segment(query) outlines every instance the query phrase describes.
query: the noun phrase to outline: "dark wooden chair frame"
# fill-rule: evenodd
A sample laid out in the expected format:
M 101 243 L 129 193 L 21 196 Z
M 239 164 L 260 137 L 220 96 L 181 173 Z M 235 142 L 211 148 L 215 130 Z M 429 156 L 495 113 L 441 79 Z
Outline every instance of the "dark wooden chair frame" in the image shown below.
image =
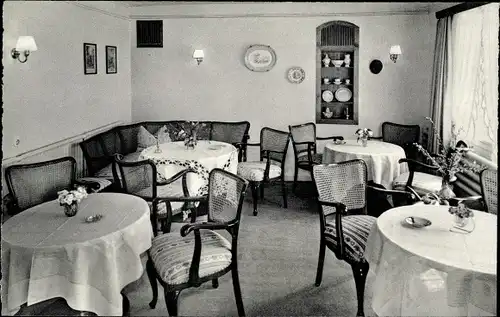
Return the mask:
M 231 144 L 237 148 L 238 150 L 238 162 L 246 161 L 247 157 L 247 143 L 250 136 L 249 137 L 250 122 L 246 121 L 234 122 L 212 121 L 211 120 L 210 139 L 212 141 L 213 129 L 214 124 L 218 124 L 225 125 L 229 126 L 246 125 L 245 133 L 241 142 L 232 142 Z
M 187 175 L 190 173 L 197 173 L 192 169 L 185 169 L 179 172 L 162 182 L 158 181 L 157 176 L 157 169 L 155 164 L 150 160 L 144 160 L 133 162 L 129 162 L 121 161 L 120 155 L 116 155 L 113 167 L 113 171 L 115 180 L 118 184 L 118 173 L 123 176 L 121 182 L 122 186 L 120 191 L 124 193 L 131 194 L 152 203 L 153 209 L 151 215 L 151 221 L 155 224 L 160 221 L 162 232 L 169 232 L 172 221 L 172 211 L 171 202 L 184 202 L 182 209 L 186 210 L 191 209 L 193 215 L 194 205 L 193 201 L 200 200 L 205 196 L 190 196 L 187 184 Z M 131 193 L 127 190 L 126 180 L 124 177 L 124 172 L 122 167 L 134 167 L 141 166 L 144 165 L 149 165 L 152 171 L 152 197 L 139 195 Z M 176 181 L 182 177 L 182 188 L 184 197 L 161 197 L 157 195 L 157 187 L 170 184 Z M 158 216 L 158 205 L 164 202 L 166 205 L 167 211 L 166 215 Z
M 371 216 L 378 217 L 384 212 L 390 209 L 390 208 L 394 208 L 407 205 L 411 205 L 421 200 L 418 194 L 410 190 L 409 191 L 395 190 L 386 189 L 383 185 L 373 183 L 367 185 L 367 206 L 368 212 Z M 377 204 L 376 214 L 373 213 L 374 209 L 370 209 L 370 204 Z M 392 197 L 392 204 L 389 200 L 388 197 Z M 375 200 L 370 202 L 370 199 Z M 384 199 L 381 202 L 380 199 Z
M 245 194 L 248 182 L 242 179 L 238 176 L 218 168 L 214 168 L 210 173 L 219 172 L 230 175 L 234 178 L 237 177 L 241 179 L 244 183 L 240 197 L 236 217 L 233 221 L 227 222 L 212 222 L 209 215 L 208 222 L 202 223 L 195 223 L 196 217 L 196 207 L 191 215 L 191 223 L 185 225 L 180 229 L 180 234 L 184 237 L 193 232 L 195 237 L 195 245 L 189 273 L 188 283 L 176 285 L 173 289 L 170 285 L 167 292 L 167 285 L 163 281 L 154 267 L 149 250 L 148 253 L 148 260 L 146 266 L 147 273 L 153 290 L 153 299 L 149 304 L 150 308 L 155 308 L 158 298 L 158 288 L 157 281 L 159 281 L 165 291 L 164 292 L 167 309 L 170 316 L 177 316 L 178 312 L 178 298 L 182 290 L 187 288 L 200 286 L 207 281 L 211 281 L 214 288 L 218 288 L 218 278 L 231 271 L 236 302 L 239 316 L 245 316 L 239 280 L 237 260 L 237 244 L 241 214 Z M 222 271 L 200 278 L 199 275 L 199 268 L 202 244 L 200 233 L 201 229 L 218 230 L 225 230 L 230 233 L 232 238 L 231 245 L 231 252 L 232 256 L 231 265 Z M 188 202 L 195 202 L 210 199 L 210 193 L 208 197 L 186 197 L 181 200 Z M 155 223 L 156 216 L 154 212 L 152 221 L 154 236 L 158 234 Z
M 262 201 L 264 198 L 264 184 L 270 184 L 275 181 L 279 181 L 281 182 L 283 198 L 283 206 L 286 210 L 287 206 L 287 192 L 286 185 L 284 180 L 285 168 L 285 161 L 288 148 L 290 140 L 290 134 L 284 131 L 274 129 L 269 127 L 265 127 L 261 129 L 260 136 L 260 143 L 246 143 L 247 146 L 260 146 L 260 161 L 266 160 L 266 165 L 264 173 L 264 177 L 263 181 L 249 181 L 250 186 L 252 194 L 253 202 L 253 214 L 255 217 L 258 213 L 259 187 L 260 189 L 260 194 Z M 288 137 L 285 148 L 283 152 L 267 150 L 262 150 L 263 137 L 263 133 L 266 129 L 271 131 L 288 135 Z M 281 163 L 281 173 L 279 177 L 274 178 L 270 178 L 269 175 L 271 160 L 273 160 Z M 278 159 L 270 156 L 271 153 L 282 154 L 282 158 Z
M 58 164 L 64 162 L 70 162 L 72 166 L 71 175 L 70 177 L 71 181 L 71 185 L 68 186 L 74 187 L 79 185 L 88 188 L 86 189 L 92 188 L 97 184 L 88 180 L 83 179 L 79 180 L 76 179 L 76 160 L 70 156 L 69 156 L 59 158 L 35 163 L 13 165 L 6 167 L 5 172 L 5 177 L 7 186 L 9 193 L 3 198 L 9 202 L 8 204 L 7 213 L 10 215 L 14 215 L 26 209 L 27 208 L 21 209 L 19 208 L 17 196 L 13 184 L 12 171 L 18 169 L 26 169 Z
M 342 216 L 348 216 L 346 205 L 340 202 L 333 202 L 323 201 L 318 198 L 318 208 L 320 219 L 320 234 L 321 232 L 319 255 L 315 286 L 319 287 L 321 285 L 326 247 L 328 247 L 335 255 L 337 259 L 346 261 L 352 268 L 355 282 L 357 297 L 357 316 L 364 316 L 364 290 L 366 282 L 366 277 L 369 270 L 369 262 L 353 262 L 346 255 L 344 237 L 342 227 Z M 326 227 L 327 217 L 335 215 L 337 246 L 328 243 L 324 234 Z M 367 179 L 367 172 L 366 163 L 360 159 L 355 159 L 334 164 L 341 165 L 355 162 L 359 162 L 365 166 L 365 179 Z M 365 207 L 349 211 L 355 214 L 361 213 L 366 215 L 367 211 L 366 201 L 365 203 Z M 327 206 L 334 207 L 336 211 L 328 214 L 323 214 L 322 206 Z M 365 184 L 365 198 L 367 194 L 367 184 Z M 313 176 L 313 182 L 316 184 Z
M 300 169 L 309 171 L 312 179 L 312 170 L 313 166 L 319 164 L 313 161 L 313 155 L 317 153 L 317 149 L 316 140 L 327 140 L 340 141 L 344 140 L 344 136 L 340 136 L 320 137 L 316 136 L 316 124 L 312 122 L 296 125 L 289 125 L 289 130 L 293 148 L 294 150 L 294 163 L 295 167 L 294 174 L 294 179 L 292 191 L 295 192 L 297 186 L 298 170 Z M 298 142 L 294 141 L 292 131 L 294 128 L 298 128 L 303 127 L 309 125 L 313 126 L 314 134 L 314 141 L 306 142 Z M 303 153 L 307 151 L 308 160 L 299 161 L 299 154 Z M 297 150 L 297 145 L 307 145 L 307 149 Z

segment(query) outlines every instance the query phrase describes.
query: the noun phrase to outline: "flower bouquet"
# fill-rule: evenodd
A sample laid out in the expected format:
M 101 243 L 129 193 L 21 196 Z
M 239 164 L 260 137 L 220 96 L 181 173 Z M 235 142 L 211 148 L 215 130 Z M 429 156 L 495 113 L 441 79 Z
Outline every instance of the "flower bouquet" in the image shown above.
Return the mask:
M 187 127 L 188 125 L 188 131 L 181 129 L 178 134 L 179 139 L 180 138 L 184 138 L 184 142 L 185 146 L 189 149 L 194 149 L 197 144 L 197 133 L 199 129 L 200 128 L 205 126 L 205 123 L 195 122 L 188 122 Z
M 437 139 L 439 149 L 437 155 L 432 155 L 418 143 L 413 143 L 417 148 L 433 166 L 438 167 L 438 172 L 442 175 L 443 179 L 442 189 L 438 194 L 441 198 L 448 199 L 456 196 L 455 195 L 448 184 L 456 179 L 455 174 L 459 172 L 471 171 L 476 173 L 485 168 L 474 161 L 473 163 L 463 159 L 465 154 L 470 150 L 470 148 L 464 147 L 457 147 L 457 139 L 462 129 L 456 131 L 455 124 L 452 124 L 452 132 L 451 139 L 448 145 L 445 146 L 430 116 L 425 118 L 432 123 L 434 133 Z
M 467 207 L 462 203 L 459 203 L 458 206 L 454 207 L 449 207 L 449 213 L 455 216 L 455 220 L 456 226 L 460 227 L 464 227 L 468 222 L 469 218 L 472 218 L 474 215 L 473 211 Z
M 65 214 L 70 217 L 76 215 L 78 208 L 78 203 L 80 203 L 82 199 L 86 198 L 88 195 L 84 187 L 80 186 L 75 190 L 67 191 L 69 190 L 63 190 L 58 192 L 58 201 L 60 205 L 65 207 Z
M 362 128 L 364 129 L 358 129 L 355 133 L 355 134 L 357 137 L 357 141 L 358 143 L 360 139 L 362 142 L 362 144 L 365 148 L 367 145 L 368 138 L 373 136 L 373 134 L 372 130 L 367 128 Z

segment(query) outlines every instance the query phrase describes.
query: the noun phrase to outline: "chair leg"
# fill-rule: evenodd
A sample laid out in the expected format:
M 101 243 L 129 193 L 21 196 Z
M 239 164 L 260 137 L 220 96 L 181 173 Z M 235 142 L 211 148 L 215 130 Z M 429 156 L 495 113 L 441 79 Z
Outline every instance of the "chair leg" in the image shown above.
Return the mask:
M 129 316 L 130 314 L 130 302 L 126 295 L 123 292 L 121 293 L 122 297 L 122 316 Z
M 323 268 L 324 264 L 325 252 L 326 246 L 324 242 L 322 240 L 320 243 L 319 257 L 318 262 L 317 273 L 316 277 L 315 286 L 320 286 L 322 279 Z
M 219 283 L 217 278 L 215 279 L 213 279 L 212 282 L 212 287 L 216 289 L 219 287 Z
M 286 183 L 285 185 L 284 177 L 282 177 L 281 182 L 282 187 L 283 201 L 283 206 L 286 210 L 287 206 L 287 192 Z
M 169 292 L 166 291 L 164 292 L 167 309 L 169 316 L 177 316 L 178 314 L 178 297 L 180 292 L 177 291 Z
M 260 193 L 261 199 L 263 202 L 264 198 L 264 183 L 261 183 L 260 186 Z
M 242 298 L 241 290 L 239 280 L 237 265 L 237 261 L 233 262 L 232 273 L 233 286 L 235 297 L 238 312 L 238 316 L 245 316 L 244 308 Z
M 258 191 L 259 183 L 255 182 L 251 182 L 250 186 L 251 188 L 253 199 L 253 215 L 256 216 L 257 214 L 258 195 Z
M 294 163 L 296 163 L 295 165 L 294 178 L 292 192 L 295 193 L 296 193 L 297 182 L 298 176 L 298 171 L 297 162 Z
M 365 263 L 351 264 L 355 281 L 357 296 L 358 305 L 357 312 L 357 316 L 364 316 L 364 292 L 366 281 L 366 277 L 369 269 L 369 265 L 366 261 Z
M 152 260 L 149 258 L 147 261 L 146 265 L 146 269 L 147 273 L 151 286 L 153 294 L 153 298 L 149 305 L 151 309 L 154 309 L 156 305 L 158 298 L 158 288 L 156 276 L 156 271 L 153 264 Z

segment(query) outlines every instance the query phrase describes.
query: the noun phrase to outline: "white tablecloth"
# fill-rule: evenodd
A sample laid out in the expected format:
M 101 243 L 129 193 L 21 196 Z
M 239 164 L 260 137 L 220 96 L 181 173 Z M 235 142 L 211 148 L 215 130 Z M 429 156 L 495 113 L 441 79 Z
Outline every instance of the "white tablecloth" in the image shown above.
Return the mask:
M 2 315 L 11 315 L 17 312 L 23 303 L 30 305 L 56 297 L 63 297 L 73 309 L 81 311 L 90 311 L 102 316 L 111 315 L 122 315 L 122 297 L 120 292 L 128 284 L 140 278 L 144 270 L 140 255 L 150 248 L 153 235 L 148 204 L 143 200 L 135 196 L 113 193 L 92 193 L 80 203 L 78 213 L 73 217 L 66 217 L 63 208 L 56 200 L 44 203 L 24 211 L 8 220 L 2 227 Z M 85 217 L 95 214 L 105 215 L 100 221 L 93 223 L 84 222 Z
M 496 285 L 497 215 L 476 211 L 474 215 L 475 230 L 467 235 L 449 231 L 453 226 L 453 216 L 449 214 L 447 206 L 414 205 L 390 209 L 381 215 L 371 230 L 365 252 L 365 256 L 376 276 L 373 286 L 372 308 L 378 316 L 467 316 L 494 315 L 496 311 Z M 433 222 L 430 226 L 418 229 L 401 225 L 402 221 L 409 216 L 423 217 Z
M 408 171 L 407 163 L 399 164 L 398 161 L 402 158 L 407 158 L 403 148 L 397 145 L 389 143 L 373 140 L 369 140 L 367 147 L 363 147 L 361 141 L 358 144 L 356 140 L 346 140 L 346 144 L 335 144 L 331 141 L 325 145 L 323 157 L 323 163 L 328 164 L 357 159 L 361 159 L 365 161 L 367 165 L 367 175 L 368 179 L 384 186 L 388 189 L 392 189 L 392 181 L 401 174 Z
M 185 169 L 190 168 L 195 170 L 198 174 L 189 173 L 187 178 L 188 188 L 190 195 L 196 195 L 196 193 L 207 193 L 208 180 L 210 171 L 215 168 L 221 168 L 232 173 L 236 174 L 238 162 L 238 150 L 232 145 L 224 142 L 200 140 L 194 149 L 186 149 L 183 142 L 173 142 L 160 144 L 161 153 L 155 153 L 156 145 L 143 150 L 139 156 L 139 160 L 149 159 L 153 161 L 157 167 L 158 173 L 161 179 L 166 179 Z

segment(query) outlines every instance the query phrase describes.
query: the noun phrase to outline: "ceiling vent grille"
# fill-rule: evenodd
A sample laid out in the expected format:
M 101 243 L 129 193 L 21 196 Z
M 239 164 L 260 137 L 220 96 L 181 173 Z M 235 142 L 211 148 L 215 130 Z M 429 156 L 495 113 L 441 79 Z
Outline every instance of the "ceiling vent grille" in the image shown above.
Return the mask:
M 137 47 L 163 47 L 163 20 L 152 20 L 142 21 L 138 20 L 136 25 L 137 37 Z

